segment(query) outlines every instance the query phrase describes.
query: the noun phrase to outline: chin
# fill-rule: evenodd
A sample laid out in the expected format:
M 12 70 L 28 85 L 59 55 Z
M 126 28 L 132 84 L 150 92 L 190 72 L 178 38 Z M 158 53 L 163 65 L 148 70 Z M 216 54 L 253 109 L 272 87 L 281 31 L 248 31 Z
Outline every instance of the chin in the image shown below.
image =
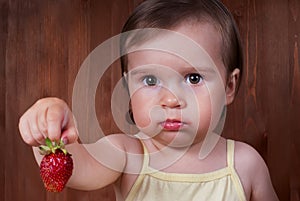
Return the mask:
M 169 132 L 164 132 L 159 134 L 158 136 L 154 137 L 154 141 L 155 140 L 166 146 L 177 148 L 185 148 L 191 146 L 194 142 L 195 139 L 191 136 L 184 132 L 178 131 L 167 131 Z

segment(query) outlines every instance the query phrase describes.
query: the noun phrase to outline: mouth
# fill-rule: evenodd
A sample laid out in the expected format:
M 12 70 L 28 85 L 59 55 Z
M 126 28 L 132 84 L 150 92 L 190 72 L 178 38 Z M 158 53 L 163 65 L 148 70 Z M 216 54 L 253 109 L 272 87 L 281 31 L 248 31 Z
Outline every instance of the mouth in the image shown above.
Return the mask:
M 177 131 L 181 129 L 184 125 L 185 123 L 179 120 L 173 119 L 168 119 L 163 122 L 161 122 L 161 126 L 162 126 L 164 130 L 171 131 Z

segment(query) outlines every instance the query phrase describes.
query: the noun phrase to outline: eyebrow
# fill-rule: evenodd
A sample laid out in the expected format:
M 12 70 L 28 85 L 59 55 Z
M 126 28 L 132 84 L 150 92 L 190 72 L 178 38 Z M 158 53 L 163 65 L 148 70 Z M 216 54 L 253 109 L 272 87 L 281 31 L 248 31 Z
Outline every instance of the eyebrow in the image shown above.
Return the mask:
M 178 73 L 184 74 L 188 73 L 192 71 L 195 71 L 201 73 L 205 72 L 208 73 L 215 73 L 216 71 L 214 67 L 195 67 L 190 66 L 181 68 L 182 70 Z
M 146 71 L 144 70 L 146 69 L 139 69 L 137 70 L 133 70 L 128 72 L 128 75 L 133 76 L 139 74 L 147 74 L 150 72 Z
M 158 71 L 154 68 L 154 64 L 150 69 L 149 65 L 148 67 L 143 67 L 135 69 L 128 71 L 128 74 L 132 75 L 141 74 L 147 74 L 150 72 L 148 71 L 153 72 Z
M 175 70 L 178 74 L 187 74 L 192 72 L 205 73 L 215 73 L 216 71 L 214 67 L 198 67 L 186 66 L 181 67 L 183 68 L 178 68 L 180 69 L 179 71 Z M 155 72 L 159 72 L 159 70 L 156 70 L 154 67 L 150 68 L 149 67 L 147 68 L 135 69 L 128 72 L 129 75 L 133 76 L 139 74 L 148 74 L 152 72 L 155 73 Z

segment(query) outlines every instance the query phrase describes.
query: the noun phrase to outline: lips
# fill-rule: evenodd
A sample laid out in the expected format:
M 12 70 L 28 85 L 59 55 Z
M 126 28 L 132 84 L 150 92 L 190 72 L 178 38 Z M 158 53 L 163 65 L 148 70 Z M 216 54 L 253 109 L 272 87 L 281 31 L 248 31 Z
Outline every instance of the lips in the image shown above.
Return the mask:
M 161 123 L 161 127 L 162 126 L 164 130 L 173 131 L 177 131 L 181 128 L 183 127 L 184 123 L 179 120 L 171 119 L 167 119 L 167 120 Z

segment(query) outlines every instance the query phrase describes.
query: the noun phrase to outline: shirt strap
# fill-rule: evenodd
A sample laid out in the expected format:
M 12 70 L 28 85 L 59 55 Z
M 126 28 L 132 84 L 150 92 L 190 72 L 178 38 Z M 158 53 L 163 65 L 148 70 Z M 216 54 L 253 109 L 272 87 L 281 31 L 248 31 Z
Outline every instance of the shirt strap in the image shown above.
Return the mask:
M 234 168 L 234 141 L 229 139 L 227 141 L 227 165 L 230 167 Z
M 149 158 L 149 153 L 146 146 L 142 140 L 139 141 L 141 142 L 143 149 L 144 157 L 143 162 L 142 173 L 144 173 L 147 168 L 149 164 L 150 159 Z

